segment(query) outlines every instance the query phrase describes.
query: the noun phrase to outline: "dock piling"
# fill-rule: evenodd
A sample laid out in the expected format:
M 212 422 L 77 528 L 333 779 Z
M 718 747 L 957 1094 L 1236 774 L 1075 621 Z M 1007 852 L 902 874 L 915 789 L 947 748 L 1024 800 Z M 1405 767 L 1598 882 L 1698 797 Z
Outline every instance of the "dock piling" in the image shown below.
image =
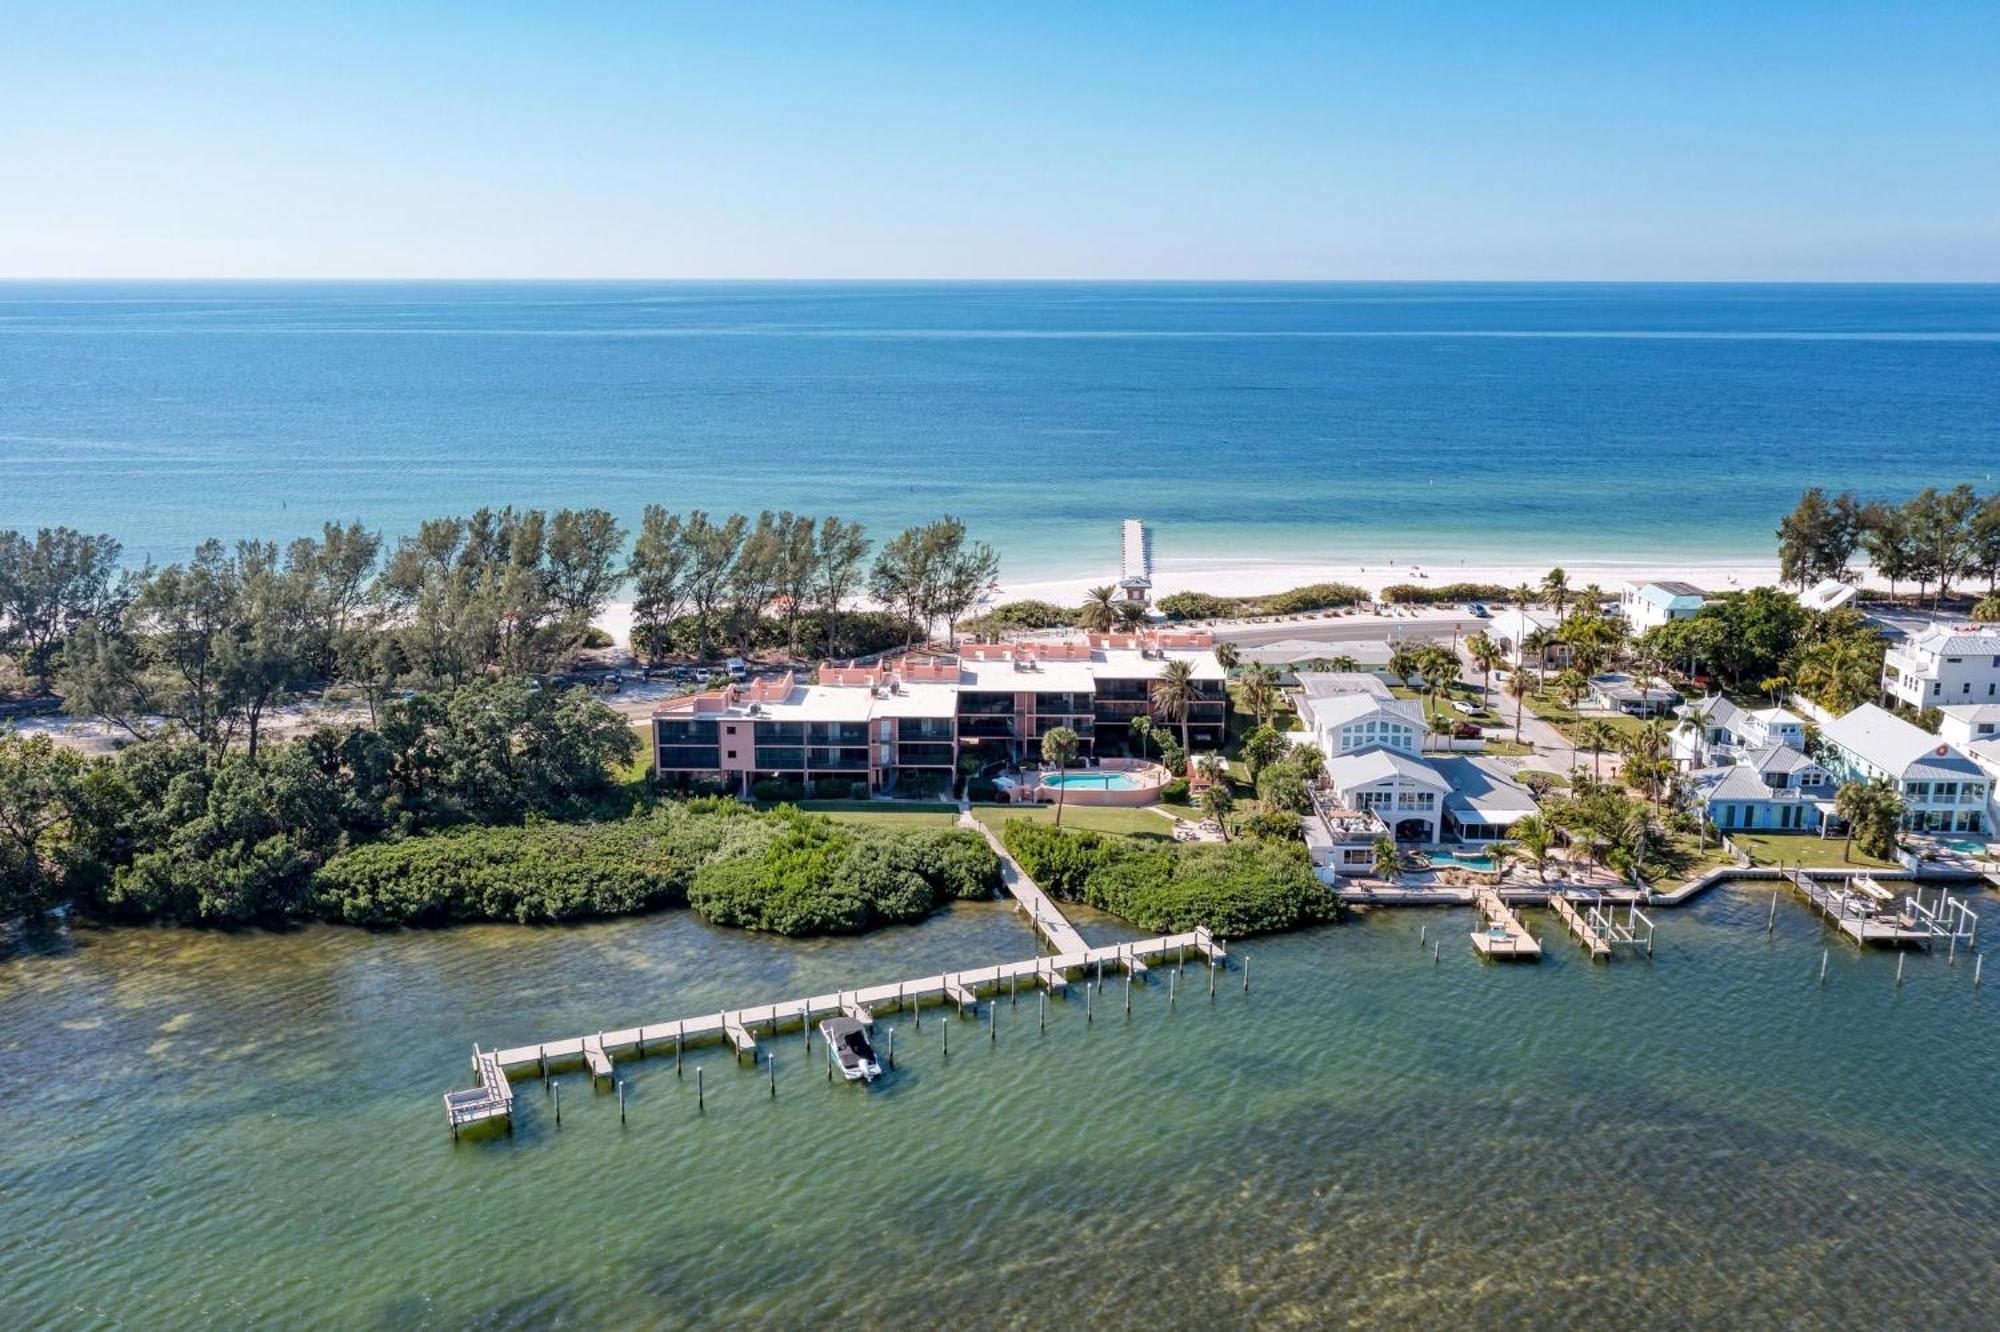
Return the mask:
M 697 1099 L 698 1113 L 705 1113 L 705 1096 L 703 1074 L 703 1070 L 697 1067 Z
M 1178 971 L 1169 974 L 1169 1002 L 1170 1010 L 1176 1006 L 1176 984 Z
M 1440 964 L 1441 954 L 1441 941 L 1437 941 L 1432 944 L 1433 950 L 1433 962 L 1434 968 Z
M 948 1057 L 949 1049 L 948 1051 L 950 1023 L 941 1021 L 940 1026 L 942 1033 L 942 1052 L 944 1057 Z
M 776 1051 L 772 1050 L 767 1057 L 767 1062 L 769 1073 L 769 1095 L 771 1099 L 775 1099 L 776 1086 L 775 1071 Z
M 548 1078 L 545 1045 L 537 1045 L 537 1056 L 540 1075 L 545 1082 Z
M 625 1080 L 619 1079 L 616 1084 L 618 1098 L 620 1122 L 622 1126 L 626 1122 L 626 1087 Z
M 1249 963 L 1247 955 L 1243 959 L 1243 978 L 1242 982 L 1243 990 L 1245 994 L 1249 993 L 1250 987 L 1250 974 Z
M 1132 971 L 1128 968 L 1125 973 L 1124 988 L 1124 1013 L 1129 1017 L 1131 1010 L 1131 991 Z
M 1895 975 L 1895 985 L 1899 989 L 1903 982 L 1904 966 L 1908 957 L 1906 952 L 1898 952 L 1898 963 Z
M 1983 954 L 1975 956 L 1975 967 L 1973 981 L 1974 989 L 1980 988 L 1981 984 L 1981 974 L 1983 967 Z
M 1009 992 L 1010 1006 L 1018 1006 L 1018 973 L 1009 977 Z
M 1215 982 L 1216 968 L 1211 958 L 1208 967 L 1208 996 L 1211 1001 L 1215 998 Z
M 1822 987 L 1826 984 L 1827 971 L 1830 955 L 1830 950 L 1823 949 L 1822 960 L 1822 964 L 1819 975 L 1819 982 Z
M 1088 1025 L 1094 1022 L 1094 998 L 1095 988 L 1087 982 L 1085 986 L 1086 1004 L 1086 1021 Z
M 1427 923 L 1420 926 L 1420 934 L 1419 938 L 1420 950 L 1427 944 L 1427 930 L 1428 928 Z
M 1038 995 L 1038 1031 L 1046 1032 L 1047 990 L 1043 990 Z
M 989 1044 L 997 1043 L 997 1011 L 999 1006 L 997 1002 L 988 1005 Z
M 561 1124 L 560 1083 L 557 1079 L 551 1084 L 554 1101 L 555 1125 L 559 1129 Z
M 894 1030 L 893 1026 L 886 1026 L 885 1031 L 885 1059 L 887 1070 L 894 1071 L 893 1038 Z
M 1778 891 L 1774 889 L 1770 896 L 1769 910 L 1767 918 L 1767 934 L 1773 933 L 1775 925 L 1775 916 L 1778 898 Z
M 677 1079 L 682 1076 L 683 1054 L 684 1041 L 682 1033 L 677 1027 L 675 1042 L 675 1070 Z

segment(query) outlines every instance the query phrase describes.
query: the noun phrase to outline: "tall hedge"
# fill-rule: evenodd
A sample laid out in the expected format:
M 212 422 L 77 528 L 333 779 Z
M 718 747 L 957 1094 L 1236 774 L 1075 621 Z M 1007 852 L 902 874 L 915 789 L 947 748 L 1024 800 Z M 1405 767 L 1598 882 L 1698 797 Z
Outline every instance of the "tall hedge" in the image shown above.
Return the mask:
M 875 829 L 784 809 L 763 813 L 726 799 L 664 804 L 650 817 L 616 822 L 463 829 L 352 848 L 334 857 L 312 877 L 307 908 L 324 919 L 367 925 L 485 920 L 549 922 L 686 905 L 716 923 L 793 935 L 851 933 L 882 924 L 919 919 L 951 899 L 989 896 L 999 888 L 999 860 L 978 835 L 955 829 Z
M 1221 937 L 1239 937 L 1333 919 L 1339 910 L 1336 896 L 1314 873 L 1303 844 L 1262 840 L 1166 846 L 1057 828 L 1020 819 L 1004 823 L 1001 836 L 1008 850 L 1043 888 L 1059 898 L 1079 900 L 1156 932 L 1181 932 L 1202 925 Z

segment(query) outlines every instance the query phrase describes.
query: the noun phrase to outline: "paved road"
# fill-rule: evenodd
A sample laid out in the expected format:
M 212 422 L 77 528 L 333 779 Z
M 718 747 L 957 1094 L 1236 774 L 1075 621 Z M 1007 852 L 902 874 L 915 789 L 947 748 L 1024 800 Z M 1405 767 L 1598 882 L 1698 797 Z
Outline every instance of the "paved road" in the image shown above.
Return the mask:
M 1263 624 L 1242 624 L 1215 628 L 1216 637 L 1246 648 L 1295 639 L 1336 645 L 1408 636 L 1449 640 L 1455 631 L 1461 639 L 1477 631 L 1487 622 L 1469 615 L 1450 615 L 1412 617 L 1358 616 L 1327 620 L 1282 621 Z

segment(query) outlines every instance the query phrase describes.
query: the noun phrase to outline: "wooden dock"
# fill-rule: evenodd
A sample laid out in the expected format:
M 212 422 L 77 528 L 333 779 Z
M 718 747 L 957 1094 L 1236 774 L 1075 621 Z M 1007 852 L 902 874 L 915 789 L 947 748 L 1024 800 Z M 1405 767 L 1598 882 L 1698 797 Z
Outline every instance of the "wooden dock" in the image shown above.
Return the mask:
M 1783 876 L 1799 892 L 1813 909 L 1853 942 L 1866 946 L 1902 948 L 1929 948 L 1940 941 L 1976 943 L 1977 916 L 1962 900 L 1952 898 L 1948 890 L 1940 887 L 1935 897 L 1926 902 L 1920 883 L 1907 897 L 1900 897 L 1868 876 L 1859 876 L 1846 883 L 1821 880 L 1801 870 L 1786 870 Z
M 1492 888 L 1483 886 L 1475 889 L 1475 902 L 1481 913 L 1482 927 L 1470 934 L 1474 947 L 1483 957 L 1538 960 L 1542 949 L 1514 912 Z
M 482 1051 L 475 1043 L 471 1059 L 476 1085 L 472 1089 L 444 1093 L 444 1101 L 449 1125 L 455 1139 L 461 1127 L 496 1119 L 507 1119 L 510 1132 L 513 1101 L 511 1084 L 495 1052 Z
M 1003 885 L 1031 920 L 1038 936 L 1046 939 L 1053 950 L 1060 955 L 1087 951 L 1089 946 L 1056 905 L 1015 860 L 992 830 L 966 812 L 962 812 L 958 821 L 960 826 L 980 833 L 1000 859 Z
M 1648 956 L 1652 954 L 1653 922 L 1631 901 L 1613 903 L 1585 890 L 1553 891 L 1548 898 L 1549 907 L 1594 961 L 1608 961 L 1618 947 L 1643 948 Z
M 1056 993 L 1064 991 L 1067 973 L 1081 973 L 1100 966 L 1143 974 L 1146 959 L 1193 957 L 1215 964 L 1227 963 L 1227 953 L 1205 928 L 1193 931 L 959 971 L 934 974 L 891 983 L 796 998 L 487 1052 L 482 1065 L 498 1082 L 481 1081 L 481 1088 L 505 1087 L 507 1076 L 585 1062 L 595 1076 L 611 1076 L 613 1057 L 724 1041 L 740 1056 L 756 1054 L 758 1040 L 801 1027 L 821 1017 L 866 1011 L 871 1019 L 885 1008 L 899 1011 L 937 1002 L 976 1010 L 981 994 L 1001 991 L 1016 983 L 1039 984 Z M 470 1091 L 452 1097 L 473 1097 Z

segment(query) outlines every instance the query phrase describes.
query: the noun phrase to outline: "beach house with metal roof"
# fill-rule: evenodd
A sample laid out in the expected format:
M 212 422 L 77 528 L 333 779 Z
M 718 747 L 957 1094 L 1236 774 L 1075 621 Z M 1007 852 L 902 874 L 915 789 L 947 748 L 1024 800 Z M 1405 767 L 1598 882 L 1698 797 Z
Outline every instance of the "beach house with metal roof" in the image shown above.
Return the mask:
M 1682 581 L 1648 581 L 1628 584 L 1620 591 L 1620 612 L 1634 634 L 1674 620 L 1693 617 L 1709 599 L 1700 587 Z
M 1881 685 L 1885 697 L 1918 709 L 2000 701 L 2000 629 L 1973 625 L 1934 625 L 1888 648 L 1884 657 Z
M 1817 758 L 1836 782 L 1878 780 L 1892 785 L 1905 806 L 1904 826 L 1914 831 L 1983 833 L 1986 829 L 1985 813 L 1991 782 L 1986 772 L 1959 748 L 1871 703 L 1822 724 Z

